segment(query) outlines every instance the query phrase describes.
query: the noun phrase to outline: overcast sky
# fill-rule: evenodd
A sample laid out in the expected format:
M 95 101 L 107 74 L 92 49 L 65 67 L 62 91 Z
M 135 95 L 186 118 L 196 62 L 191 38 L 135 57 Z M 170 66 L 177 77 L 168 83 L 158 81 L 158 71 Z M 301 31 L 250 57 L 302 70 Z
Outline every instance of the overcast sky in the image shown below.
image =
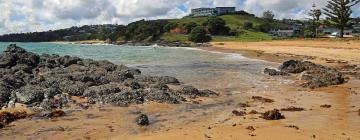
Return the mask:
M 124 24 L 141 19 L 175 18 L 179 18 L 189 14 L 191 8 L 204 7 L 227 6 L 236 6 L 238 10 L 245 10 L 260 16 L 265 9 L 273 10 L 279 19 L 285 18 L 302 19 L 306 17 L 314 2 L 321 8 L 325 5 L 327 0 L 0 0 L 0 34 L 3 34 L 19 32 L 29 32 L 63 28 L 88 24 L 107 24 L 109 23 Z M 360 16 L 360 4 L 353 8 L 354 12 L 354 16 Z

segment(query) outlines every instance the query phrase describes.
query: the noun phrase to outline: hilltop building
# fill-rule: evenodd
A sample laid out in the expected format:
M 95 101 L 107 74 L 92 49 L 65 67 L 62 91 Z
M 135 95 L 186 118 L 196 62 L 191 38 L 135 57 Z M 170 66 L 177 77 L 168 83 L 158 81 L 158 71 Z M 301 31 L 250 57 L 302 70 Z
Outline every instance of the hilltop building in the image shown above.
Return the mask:
M 214 8 L 200 8 L 192 9 L 191 12 L 190 16 L 198 17 L 203 16 L 217 16 L 222 15 L 235 13 L 236 11 L 236 7 L 218 7 Z

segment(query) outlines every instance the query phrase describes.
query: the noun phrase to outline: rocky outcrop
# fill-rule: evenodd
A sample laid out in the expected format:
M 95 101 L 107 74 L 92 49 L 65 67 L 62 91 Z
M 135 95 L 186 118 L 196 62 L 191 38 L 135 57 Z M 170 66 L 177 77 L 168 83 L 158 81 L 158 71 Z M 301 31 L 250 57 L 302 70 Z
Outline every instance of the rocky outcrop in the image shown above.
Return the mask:
M 282 115 L 278 109 L 273 109 L 275 110 L 266 111 L 266 112 L 262 114 L 262 118 L 264 118 L 266 120 L 276 120 L 285 119 L 285 116 Z
M 8 47 L 0 56 L 0 108 L 12 105 L 15 103 L 21 103 L 40 111 L 50 111 L 56 109 L 68 108 L 72 104 L 77 105 L 76 101 L 70 97 L 75 96 L 88 100 L 87 104 L 100 103 L 104 103 L 119 106 L 127 106 L 131 104 L 141 104 L 148 101 L 153 101 L 163 103 L 176 104 L 191 100 L 197 97 L 208 97 L 212 95 L 218 95 L 214 92 L 209 90 L 199 90 L 193 87 L 183 87 L 177 78 L 166 76 L 152 76 L 142 75 L 140 70 L 131 68 L 121 65 L 116 65 L 108 61 L 97 61 L 89 59 L 82 59 L 77 57 L 53 55 L 46 54 L 41 56 L 27 51 L 13 44 Z M 168 85 L 173 85 L 178 88 L 171 89 Z
M 337 70 L 333 68 L 326 67 L 321 65 L 318 65 L 308 61 L 303 61 L 305 62 L 299 61 L 292 60 L 284 62 L 279 68 L 279 71 L 272 69 L 270 69 L 266 68 L 264 72 L 272 76 L 284 75 L 293 74 L 300 74 L 300 79 L 306 81 L 302 86 L 308 88 L 314 88 L 327 87 L 327 86 L 343 84 L 345 80 L 342 73 Z
M 275 69 L 273 69 L 265 68 L 264 73 L 269 75 L 272 76 L 285 76 L 290 75 L 288 73 L 279 71 Z

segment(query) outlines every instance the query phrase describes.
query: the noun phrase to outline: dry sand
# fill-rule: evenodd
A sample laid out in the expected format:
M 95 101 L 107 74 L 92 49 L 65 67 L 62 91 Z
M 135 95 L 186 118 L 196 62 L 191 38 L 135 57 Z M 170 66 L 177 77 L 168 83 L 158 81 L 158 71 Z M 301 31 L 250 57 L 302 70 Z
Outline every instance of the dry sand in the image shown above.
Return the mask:
M 345 41 L 319 40 L 292 40 L 288 41 L 282 41 L 260 42 L 214 42 L 212 43 L 215 47 L 209 49 L 228 51 L 229 52 L 237 52 L 244 53 L 245 56 L 263 59 L 271 61 L 279 61 L 280 57 L 291 57 L 298 58 L 309 59 L 315 62 L 324 64 L 329 63 L 339 62 L 353 64 L 360 64 L 360 41 L 355 40 Z M 272 56 L 265 57 L 261 55 L 270 55 Z

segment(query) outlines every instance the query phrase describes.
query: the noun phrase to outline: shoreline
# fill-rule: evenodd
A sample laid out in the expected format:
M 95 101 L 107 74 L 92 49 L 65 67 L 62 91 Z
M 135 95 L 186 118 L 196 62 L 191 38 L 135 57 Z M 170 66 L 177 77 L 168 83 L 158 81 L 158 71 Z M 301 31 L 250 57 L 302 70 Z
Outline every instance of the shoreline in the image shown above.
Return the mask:
M 58 139 L 81 138 L 104 139 L 133 139 L 137 140 L 178 139 L 250 139 L 260 140 L 265 139 L 289 139 L 293 138 L 304 139 L 349 139 L 360 137 L 358 114 L 357 110 L 360 106 L 357 94 L 350 94 L 351 91 L 360 89 L 360 80 L 350 80 L 347 84 L 313 90 L 298 88 L 295 83 L 286 83 L 287 81 L 292 80 L 296 81 L 297 77 L 291 77 L 287 80 L 283 77 L 266 77 L 260 80 L 263 85 L 240 91 L 232 96 L 237 98 L 225 97 L 229 95 L 224 94 L 219 98 L 209 99 L 205 98 L 201 98 L 195 101 L 200 105 L 192 105 L 186 104 L 183 106 L 160 104 L 152 102 L 137 106 L 132 106 L 128 108 L 120 108 L 105 106 L 96 107 L 61 118 L 42 122 L 29 122 L 29 120 L 22 120 L 13 123 L 15 128 L 20 127 L 23 123 L 29 126 L 36 125 L 43 128 L 35 128 L 32 130 L 28 128 L 22 129 L 24 133 L 30 135 L 35 132 L 43 138 L 54 136 Z M 209 47 L 195 48 L 200 50 L 239 54 L 250 59 L 256 59 L 279 63 L 283 62 L 290 59 L 305 59 L 309 56 L 293 56 L 297 54 L 286 54 L 286 52 L 270 53 L 264 51 L 260 49 L 256 50 L 245 48 Z M 302 107 L 306 110 L 298 112 L 280 112 L 285 115 L 286 119 L 274 121 L 269 121 L 259 118 L 259 114 L 250 114 L 249 112 L 253 110 L 262 112 L 276 108 L 279 109 L 291 106 Z M 144 110 L 150 114 L 154 123 L 147 127 L 138 127 L 132 124 L 135 112 Z M 275 101 L 274 103 L 263 103 L 252 99 L 253 95 L 271 99 Z M 232 110 L 246 111 L 246 116 L 237 116 L 232 114 Z M 332 107 L 326 109 L 319 106 L 329 103 Z M 246 103 L 251 107 L 244 107 L 238 106 L 242 103 Z M 175 110 L 183 110 L 181 117 Z M 214 81 L 213 84 L 219 84 L 215 82 L 229 82 L 227 81 Z M 323 64 L 330 65 L 335 65 L 324 61 Z M 240 81 L 236 83 L 229 84 L 239 84 L 247 81 Z M 18 134 L 7 129 L 4 133 L 8 132 Z M 215 101 L 230 98 L 232 100 Z M 255 130 L 246 129 L 252 126 Z M 216 110 L 209 108 L 212 106 Z M 0 137 L 5 134 L 0 133 Z M 179 120 L 187 120 L 184 122 Z M 79 120 L 75 122 L 72 120 Z

